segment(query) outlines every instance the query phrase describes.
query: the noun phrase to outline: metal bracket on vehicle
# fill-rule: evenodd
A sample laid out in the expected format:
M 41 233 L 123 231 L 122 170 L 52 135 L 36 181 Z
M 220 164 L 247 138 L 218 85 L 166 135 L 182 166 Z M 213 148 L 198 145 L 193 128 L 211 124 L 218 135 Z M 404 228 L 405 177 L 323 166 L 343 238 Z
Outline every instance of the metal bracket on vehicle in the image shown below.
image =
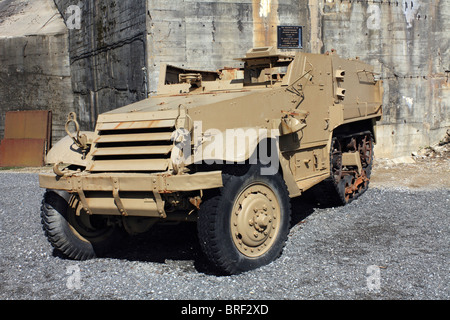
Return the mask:
M 117 178 L 112 178 L 113 188 L 112 192 L 114 200 L 115 203 L 120 213 L 124 216 L 128 216 L 128 215 L 122 202 L 119 195 L 119 182 Z
M 167 216 L 164 210 L 164 203 L 160 194 L 157 190 L 153 190 L 153 192 L 155 199 L 156 204 L 159 215 L 160 213 L 161 218 L 166 218 Z
M 302 110 L 290 111 L 285 111 L 281 110 L 283 115 L 281 119 L 280 134 L 284 135 L 297 132 L 303 129 L 307 126 L 306 122 L 306 118 L 307 118 L 310 112 Z
M 344 152 L 346 153 L 342 153 L 342 166 L 356 166 L 358 170 L 358 174 L 361 175 L 362 170 L 362 166 L 359 152 Z
M 79 196 L 80 202 L 81 202 L 86 213 L 87 214 L 91 214 L 88 203 L 83 190 L 81 177 L 80 179 L 79 177 L 77 180 L 76 190 Z M 79 215 L 80 213 L 78 210 L 76 214 Z
M 184 171 L 186 156 L 183 152 L 186 148 L 191 148 L 190 144 L 191 138 L 191 132 L 193 128 L 193 122 L 191 118 L 187 113 L 187 109 L 184 105 L 180 104 L 178 107 L 178 115 L 175 121 L 175 129 L 176 129 L 173 133 L 171 138 L 173 142 L 173 148 L 172 148 L 170 165 L 172 168 L 174 174 L 182 174 Z

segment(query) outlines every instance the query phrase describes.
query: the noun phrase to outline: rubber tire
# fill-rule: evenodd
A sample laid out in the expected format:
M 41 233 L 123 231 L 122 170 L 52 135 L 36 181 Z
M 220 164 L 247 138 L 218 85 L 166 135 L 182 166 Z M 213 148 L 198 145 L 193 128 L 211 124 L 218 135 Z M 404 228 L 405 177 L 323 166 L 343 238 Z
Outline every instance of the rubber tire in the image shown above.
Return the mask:
M 223 173 L 223 187 L 209 197 L 200 207 L 197 227 L 200 244 L 203 251 L 216 272 L 223 274 L 237 274 L 257 268 L 272 262 L 280 256 L 285 245 L 289 231 L 291 214 L 291 206 L 286 185 L 280 173 L 273 175 L 261 175 L 259 171 L 261 167 L 257 165 L 252 165 L 248 171 L 242 175 Z M 230 224 L 231 215 L 234 202 L 238 196 L 246 187 L 255 182 L 261 182 L 270 187 L 277 197 L 280 205 L 281 220 L 278 234 L 270 249 L 260 256 L 253 258 L 244 255 L 238 251 L 232 239 Z
M 46 236 L 51 245 L 65 257 L 76 260 L 86 260 L 102 256 L 122 237 L 123 233 L 118 226 L 110 227 L 106 236 L 100 241 L 94 241 L 86 239 L 82 240 L 79 236 L 74 233 L 73 228 L 68 221 L 68 216 L 72 210 L 68 210 L 69 208 L 68 202 L 71 196 L 69 193 L 60 191 L 47 190 L 43 197 L 41 209 L 41 223 Z

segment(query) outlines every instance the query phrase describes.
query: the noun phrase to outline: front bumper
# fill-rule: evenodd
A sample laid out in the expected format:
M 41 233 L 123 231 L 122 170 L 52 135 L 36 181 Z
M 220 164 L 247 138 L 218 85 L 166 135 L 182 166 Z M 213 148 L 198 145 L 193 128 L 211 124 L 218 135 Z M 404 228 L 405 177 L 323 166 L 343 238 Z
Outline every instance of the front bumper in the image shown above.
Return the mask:
M 98 173 L 94 174 L 86 172 L 75 173 L 61 177 L 54 174 L 39 174 L 40 187 L 48 189 L 61 190 L 77 194 L 84 209 L 88 214 L 99 214 L 133 216 L 158 217 L 165 218 L 164 201 L 160 194 L 194 191 L 223 187 L 221 170 L 191 174 L 171 175 L 167 173 L 152 174 L 138 173 Z

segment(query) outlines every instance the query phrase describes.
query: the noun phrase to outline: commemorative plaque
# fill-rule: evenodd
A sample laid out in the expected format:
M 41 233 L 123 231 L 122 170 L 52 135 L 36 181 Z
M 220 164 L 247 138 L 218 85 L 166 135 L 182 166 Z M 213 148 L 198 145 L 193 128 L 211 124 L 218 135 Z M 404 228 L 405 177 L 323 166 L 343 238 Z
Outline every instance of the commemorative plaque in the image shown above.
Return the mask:
M 279 49 L 302 49 L 302 26 L 278 26 L 278 36 L 277 41 Z

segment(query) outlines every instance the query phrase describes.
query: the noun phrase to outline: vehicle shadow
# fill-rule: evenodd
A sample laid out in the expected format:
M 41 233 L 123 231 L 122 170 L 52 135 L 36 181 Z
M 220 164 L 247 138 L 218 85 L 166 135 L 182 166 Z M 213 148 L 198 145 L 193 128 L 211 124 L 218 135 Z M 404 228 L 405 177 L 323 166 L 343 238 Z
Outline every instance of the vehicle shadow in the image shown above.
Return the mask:
M 149 262 L 166 264 L 170 261 L 177 261 L 179 265 L 185 266 L 190 264 L 181 262 L 190 262 L 198 272 L 208 273 L 206 257 L 203 256 L 197 235 L 197 228 L 196 223 L 190 222 L 184 222 L 182 223 L 165 223 L 157 224 L 151 228 L 148 232 L 133 236 L 126 236 L 116 248 L 106 255 L 106 257 L 116 259 L 125 259 L 130 261 Z
M 144 262 L 150 262 L 164 264 L 175 261 L 175 264 L 187 271 L 218 275 L 210 266 L 200 247 L 199 240 L 197 234 L 197 224 L 189 221 L 184 223 L 165 223 L 156 225 L 146 233 L 134 236 L 127 236 L 109 253 L 104 257 L 114 259 Z M 318 208 L 320 207 L 317 203 L 313 194 L 307 192 L 299 198 L 291 199 L 291 203 L 292 211 L 290 228 L 302 222 Z
M 319 204 L 316 198 L 315 191 L 311 189 L 306 191 L 300 196 L 296 198 L 291 199 L 291 208 L 292 212 L 291 217 L 291 228 L 300 223 L 301 223 L 317 209 L 320 208 L 324 208 L 324 206 Z

